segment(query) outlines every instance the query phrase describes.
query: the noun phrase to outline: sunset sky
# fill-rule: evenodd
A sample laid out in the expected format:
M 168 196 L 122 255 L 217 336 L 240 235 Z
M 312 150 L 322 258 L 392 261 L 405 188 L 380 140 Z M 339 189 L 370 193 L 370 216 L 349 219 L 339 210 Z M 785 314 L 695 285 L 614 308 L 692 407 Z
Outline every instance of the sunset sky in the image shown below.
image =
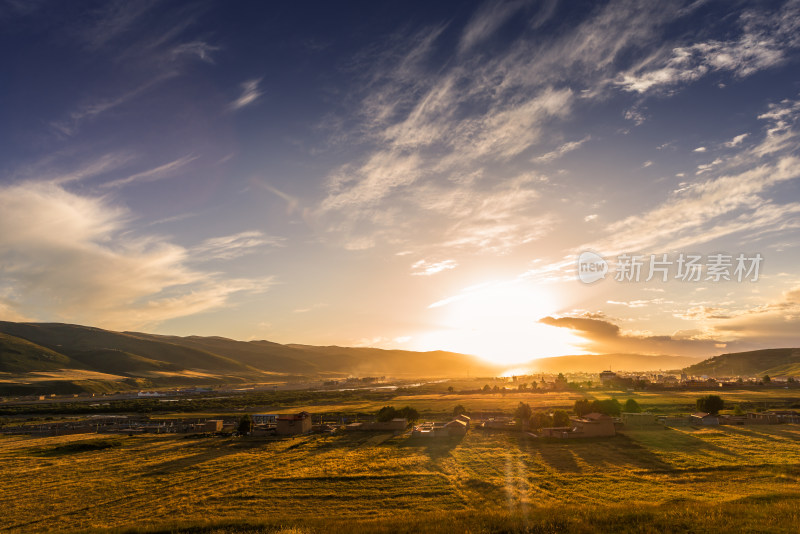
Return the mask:
M 76 2 L 0 1 L 0 320 L 64 322 L 177 335 L 219 335 L 236 339 L 467 352 L 507 362 L 548 355 L 613 352 L 706 356 L 750 348 L 800 346 L 800 2 L 576 2 L 187 2 L 165 1 Z M 577 278 L 577 256 L 588 249 L 611 263 L 606 278 L 586 285 Z M 641 280 L 614 280 L 621 254 L 644 256 Z M 700 255 L 703 268 L 699 281 L 676 279 L 679 256 Z M 708 262 L 713 255 L 731 256 L 730 281 L 709 279 Z M 737 256 L 760 257 L 758 278 L 733 276 Z M 666 283 L 659 273 L 647 282 L 650 254 L 671 261 Z

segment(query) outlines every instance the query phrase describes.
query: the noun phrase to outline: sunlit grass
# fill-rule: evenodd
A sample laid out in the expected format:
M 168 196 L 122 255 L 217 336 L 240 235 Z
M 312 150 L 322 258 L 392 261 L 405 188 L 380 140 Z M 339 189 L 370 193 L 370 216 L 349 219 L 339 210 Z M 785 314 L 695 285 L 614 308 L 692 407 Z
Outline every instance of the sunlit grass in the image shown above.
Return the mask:
M 670 514 L 665 503 L 688 501 L 714 510 L 712 505 L 766 495 L 778 495 L 775 506 L 784 506 L 784 499 L 800 496 L 800 425 L 780 425 L 707 429 L 639 430 L 608 439 L 562 442 L 527 439 L 515 434 L 472 432 L 460 441 L 425 441 L 358 433 L 336 436 L 307 436 L 284 439 L 250 438 L 217 438 L 189 439 L 173 435 L 123 437 L 121 446 L 100 450 L 82 450 L 64 445 L 97 440 L 97 434 L 34 438 L 16 436 L 0 438 L 0 506 L 5 510 L 0 527 L 42 532 L 56 528 L 87 528 L 159 525 L 166 520 L 199 522 L 285 520 L 284 526 L 297 526 L 296 518 L 349 518 L 354 522 L 378 520 L 400 526 L 411 510 L 415 515 L 451 513 L 467 522 L 498 524 L 553 519 L 542 511 L 573 508 L 573 515 L 561 519 L 578 528 L 571 518 L 585 515 L 587 509 L 598 508 L 605 521 L 616 521 L 652 506 L 652 516 L 664 520 Z M 499 515 L 481 519 L 473 514 L 488 510 Z M 252 527 L 275 531 L 279 523 Z M 318 532 L 320 525 L 310 524 L 303 527 Z M 363 523 L 366 532 L 376 524 Z M 42 454 L 57 449 L 63 453 Z

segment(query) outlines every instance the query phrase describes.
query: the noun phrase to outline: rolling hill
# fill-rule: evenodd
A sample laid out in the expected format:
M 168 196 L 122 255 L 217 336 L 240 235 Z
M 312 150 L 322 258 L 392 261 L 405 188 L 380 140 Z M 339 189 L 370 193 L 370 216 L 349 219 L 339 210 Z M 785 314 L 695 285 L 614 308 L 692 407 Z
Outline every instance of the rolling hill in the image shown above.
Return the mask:
M 697 376 L 707 375 L 712 376 L 762 376 L 766 374 L 773 376 L 800 376 L 800 348 L 779 348 L 777 349 L 767 349 L 735 353 L 722 354 L 708 359 L 684 369 L 687 374 Z
M 605 370 L 641 372 L 675 370 L 697 362 L 697 358 L 679 356 L 659 355 L 654 356 L 650 355 L 617 353 L 613 354 L 583 355 L 572 355 L 556 357 L 542 358 L 529 363 L 534 372 L 556 373 L 561 372 L 572 372 L 577 371 L 581 372 L 598 373 Z
M 0 321 L 0 381 L 26 383 L 25 374 L 50 373 L 61 370 L 73 370 L 72 377 L 103 373 L 112 383 L 105 386 L 123 389 L 138 387 L 245 382 L 263 382 L 277 379 L 317 379 L 335 376 L 447 377 L 466 376 L 497 376 L 510 367 L 495 365 L 473 356 L 443 351 L 419 352 L 358 347 L 286 345 L 263 340 L 245 342 L 219 337 L 157 335 L 138 332 L 116 332 L 85 326 L 54 323 L 17 323 Z M 684 368 L 687 373 L 695 375 L 800 375 L 800 349 L 772 349 L 716 356 L 700 363 L 689 357 L 628 354 L 576 355 L 537 359 L 519 366 L 519 373 L 598 372 L 606 369 L 644 372 Z
M 79 363 L 64 355 L 21 338 L 6 334 L 0 334 L 0 372 L 15 373 L 55 370 L 65 368 L 75 368 L 82 367 Z
M 132 386 L 146 384 L 154 386 L 204 382 L 211 383 L 272 380 L 284 376 L 316 378 L 351 375 L 437 377 L 477 374 L 493 375 L 502 370 L 473 356 L 441 351 L 426 352 L 340 347 L 317 347 L 305 345 L 284 345 L 264 340 L 245 342 L 219 337 L 157 335 L 137 332 L 114 332 L 92 327 L 55 323 L 17 323 L 0 321 L 0 372 L 21 374 L 62 369 L 69 369 L 114 375 Z

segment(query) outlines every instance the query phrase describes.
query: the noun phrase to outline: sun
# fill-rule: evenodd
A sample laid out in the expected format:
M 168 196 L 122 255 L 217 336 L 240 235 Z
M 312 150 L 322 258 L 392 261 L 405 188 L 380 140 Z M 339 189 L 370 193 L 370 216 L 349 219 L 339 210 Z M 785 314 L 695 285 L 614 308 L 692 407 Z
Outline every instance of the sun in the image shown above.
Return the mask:
M 438 329 L 416 337 L 427 346 L 475 355 L 496 363 L 512 365 L 542 357 L 583 353 L 578 346 L 581 340 L 570 331 L 538 323 L 542 317 L 554 314 L 558 309 L 557 300 L 550 289 L 519 281 L 509 282 L 492 282 L 469 288 L 456 297 L 432 305 L 439 314 L 437 322 Z

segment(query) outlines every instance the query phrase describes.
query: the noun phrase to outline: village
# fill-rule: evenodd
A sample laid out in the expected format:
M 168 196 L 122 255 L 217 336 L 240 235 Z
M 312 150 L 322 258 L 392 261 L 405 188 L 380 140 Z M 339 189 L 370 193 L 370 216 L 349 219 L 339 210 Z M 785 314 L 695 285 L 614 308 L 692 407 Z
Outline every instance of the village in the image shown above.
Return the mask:
M 529 439 L 571 439 L 612 437 L 621 431 L 632 429 L 664 430 L 673 427 L 703 427 L 723 425 L 759 425 L 800 424 L 800 410 L 771 410 L 733 414 L 716 414 L 705 412 L 686 414 L 663 415 L 646 412 L 621 412 L 617 417 L 597 412 L 573 416 L 560 409 L 562 417 L 559 426 L 541 426 L 537 428 L 529 421 L 497 412 L 481 412 L 472 416 L 462 413 L 441 420 L 411 421 L 403 416 L 381 421 L 377 416 L 365 415 L 346 417 L 322 413 L 314 414 L 304 411 L 286 414 L 249 414 L 234 417 L 202 418 L 181 417 L 169 418 L 151 418 L 145 415 L 102 414 L 53 420 L 28 422 L 0 427 L 0 434 L 21 434 L 49 436 L 88 433 L 129 435 L 142 434 L 182 434 L 202 437 L 225 436 L 246 436 L 272 438 L 316 434 L 355 433 L 381 433 L 416 440 L 461 438 L 470 431 L 515 433 Z M 543 414 L 553 420 L 554 413 Z

